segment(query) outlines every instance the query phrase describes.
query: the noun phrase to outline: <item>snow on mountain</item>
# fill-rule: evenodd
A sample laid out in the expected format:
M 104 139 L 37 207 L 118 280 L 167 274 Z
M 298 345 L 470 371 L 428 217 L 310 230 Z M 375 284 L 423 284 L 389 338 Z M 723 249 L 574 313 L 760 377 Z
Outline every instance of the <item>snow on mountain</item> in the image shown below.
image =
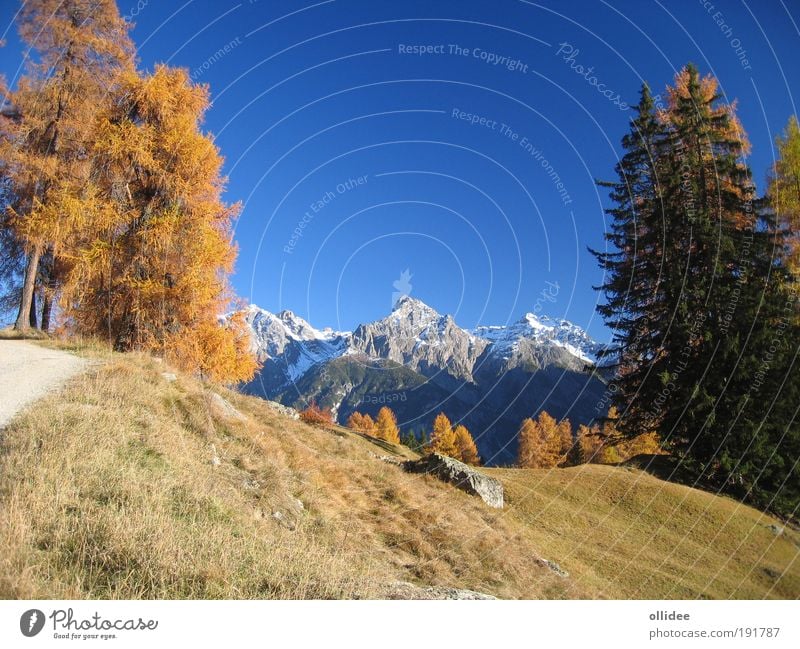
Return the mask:
M 274 314 L 252 304 L 246 311 L 246 319 L 252 331 L 254 349 L 261 361 L 270 361 L 272 375 L 284 383 L 294 382 L 312 367 L 341 356 L 359 354 L 374 359 L 388 359 L 408 366 L 428 376 L 444 374 L 457 381 L 470 381 L 478 359 L 484 351 L 494 357 L 507 359 L 530 348 L 560 347 L 584 362 L 597 363 L 597 352 L 604 346 L 592 340 L 582 328 L 566 320 L 558 320 L 529 313 L 515 323 L 505 326 L 480 326 L 471 331 L 460 328 L 450 315 L 443 315 L 419 300 L 404 295 L 386 318 L 357 327 L 353 333 L 316 328 L 289 310 Z
M 479 356 L 488 343 L 479 339 L 457 326 L 450 315 L 442 315 L 419 300 L 404 295 L 396 304 L 391 314 L 382 320 L 359 326 L 353 333 L 351 345 L 369 357 L 387 359 L 403 364 L 428 377 L 436 376 L 442 381 L 452 380 L 457 384 L 464 381 L 472 382 L 472 370 Z
M 306 321 L 287 309 L 275 315 L 255 305 L 251 305 L 246 312 L 245 318 L 252 331 L 253 347 L 260 361 L 271 360 L 275 362 L 287 381 L 295 381 L 314 365 L 340 356 L 348 350 L 351 334 L 347 332 L 339 332 L 328 328 L 321 330 L 315 328 Z
M 597 354 L 604 346 L 591 338 L 585 330 L 567 320 L 555 320 L 547 316 L 538 316 L 528 312 L 522 319 L 508 326 L 481 326 L 473 330 L 473 335 L 492 341 L 495 353 L 506 354 L 514 351 L 522 340 L 530 340 L 543 344 L 552 344 L 563 348 L 582 360 L 591 363 L 597 363 Z

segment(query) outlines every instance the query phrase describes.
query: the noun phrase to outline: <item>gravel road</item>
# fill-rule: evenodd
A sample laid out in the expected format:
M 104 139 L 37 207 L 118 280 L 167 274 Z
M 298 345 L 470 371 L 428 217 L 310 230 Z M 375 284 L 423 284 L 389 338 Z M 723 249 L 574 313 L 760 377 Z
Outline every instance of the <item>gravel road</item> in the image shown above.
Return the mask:
M 21 340 L 0 340 L 0 429 L 7 425 L 10 420 L 26 406 L 42 397 L 50 391 L 60 388 L 68 379 L 85 370 L 89 363 L 85 360 L 66 352 L 46 348 Z

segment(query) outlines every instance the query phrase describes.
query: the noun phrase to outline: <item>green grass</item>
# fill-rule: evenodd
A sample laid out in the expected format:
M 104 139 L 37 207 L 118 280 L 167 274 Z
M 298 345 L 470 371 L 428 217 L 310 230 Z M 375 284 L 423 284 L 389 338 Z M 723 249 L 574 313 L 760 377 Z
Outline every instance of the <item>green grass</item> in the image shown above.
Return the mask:
M 800 534 L 775 519 L 737 501 L 665 481 L 633 468 L 588 465 L 552 471 L 495 470 L 491 472 L 504 482 L 513 515 L 525 525 L 529 539 L 541 547 L 547 547 L 561 566 L 570 572 L 575 582 L 611 598 L 797 598 L 800 594 Z M 769 526 L 784 530 L 778 536 Z

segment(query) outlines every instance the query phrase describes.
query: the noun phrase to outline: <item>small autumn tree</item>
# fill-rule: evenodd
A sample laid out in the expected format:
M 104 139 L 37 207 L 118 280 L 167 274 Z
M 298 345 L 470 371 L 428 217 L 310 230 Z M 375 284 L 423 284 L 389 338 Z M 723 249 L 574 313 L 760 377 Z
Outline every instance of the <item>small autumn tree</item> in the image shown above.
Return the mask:
M 435 418 L 428 448 L 428 451 L 455 458 L 460 458 L 460 453 L 456 443 L 456 437 L 450 419 L 443 413 L 439 413 Z
M 313 399 L 308 406 L 299 413 L 300 420 L 307 424 L 317 426 L 329 426 L 334 424 L 333 416 L 330 409 L 320 407 Z
M 559 453 L 562 457 L 566 457 L 566 456 L 574 446 L 573 433 L 571 424 L 569 419 L 564 419 L 558 423 L 558 435 L 560 443 L 560 449 Z
M 363 416 L 359 411 L 354 411 L 348 418 L 346 425 L 350 429 L 358 432 L 362 432 L 363 426 Z
M 581 424 L 577 433 L 577 439 L 580 444 L 580 452 L 583 457 L 585 463 L 597 463 L 598 458 L 602 445 L 600 428 L 596 423 L 589 426 Z
M 545 411 L 541 411 L 536 420 L 528 418 L 523 421 L 518 434 L 519 442 L 518 465 L 523 468 L 549 468 L 557 466 L 562 458 L 562 433 L 556 420 Z
M 581 424 L 576 431 L 574 441 L 566 456 L 566 462 L 568 466 L 578 466 L 587 463 L 586 447 L 586 443 L 585 439 L 590 430 L 588 426 Z
M 458 453 L 458 459 L 467 464 L 475 465 L 479 465 L 481 460 L 473 438 L 468 429 L 462 425 L 457 425 L 454 431 L 455 443 Z
M 384 405 L 379 411 L 375 421 L 375 436 L 385 441 L 395 444 L 400 444 L 399 430 L 396 416 L 392 410 Z
M 347 427 L 355 431 L 367 434 L 374 435 L 375 431 L 375 423 L 369 414 L 363 414 L 355 410 L 348 419 L 347 423 Z

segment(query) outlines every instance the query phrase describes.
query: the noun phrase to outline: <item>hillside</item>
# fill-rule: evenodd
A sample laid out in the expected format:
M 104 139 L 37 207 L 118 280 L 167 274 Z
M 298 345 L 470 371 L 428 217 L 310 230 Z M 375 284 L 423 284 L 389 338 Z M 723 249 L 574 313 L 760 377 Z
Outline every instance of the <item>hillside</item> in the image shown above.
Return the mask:
M 797 597 L 800 593 L 799 536 L 795 531 L 773 532 L 776 521 L 734 501 L 664 482 L 635 469 L 592 466 L 555 471 L 487 470 L 505 483 L 508 504 L 504 510 L 491 510 L 480 501 L 434 479 L 409 474 L 378 457 L 411 453 L 340 429 L 333 431 L 311 428 L 276 411 L 267 402 L 209 386 L 173 371 L 151 357 L 80 349 L 80 354 L 103 361 L 17 418 L 3 431 L 0 467 L 0 596 L 4 598 L 364 598 L 420 595 L 421 591 L 397 582 L 473 590 L 504 598 Z M 560 575 L 548 561 L 559 565 L 569 576 Z

